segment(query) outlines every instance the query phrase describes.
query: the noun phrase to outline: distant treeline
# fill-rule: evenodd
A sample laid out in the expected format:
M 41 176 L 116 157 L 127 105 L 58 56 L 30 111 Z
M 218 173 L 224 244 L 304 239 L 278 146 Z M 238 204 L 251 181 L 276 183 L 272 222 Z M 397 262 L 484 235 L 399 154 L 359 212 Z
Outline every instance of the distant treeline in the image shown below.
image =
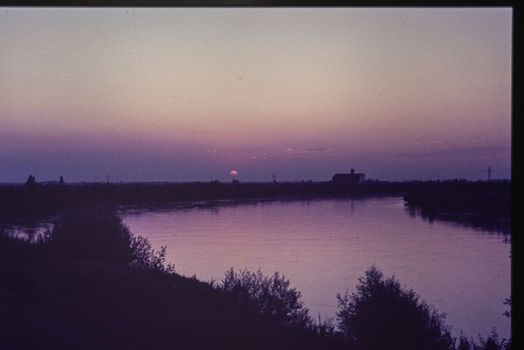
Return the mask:
M 24 185 L 0 185 L 0 221 L 11 222 L 61 213 L 65 210 L 90 206 L 102 203 L 117 205 L 149 205 L 184 202 L 223 200 L 302 198 L 306 199 L 319 198 L 334 198 L 394 195 L 403 196 L 409 207 L 421 209 L 423 216 L 430 217 L 444 213 L 461 214 L 467 213 L 481 216 L 486 220 L 505 218 L 509 221 L 511 210 L 511 181 L 473 182 L 458 179 L 443 181 L 417 181 L 395 182 L 369 181 L 356 185 L 325 182 L 249 183 L 194 182 L 190 183 L 142 183 L 40 184 L 33 180 Z
M 511 212 L 511 182 L 471 182 L 451 181 L 449 182 L 433 182 L 423 183 L 410 189 L 410 191 L 403 197 L 408 205 L 418 207 L 428 214 L 435 213 L 464 213 L 477 214 L 486 217 L 496 218 L 501 217 L 509 217 Z
M 209 200 L 302 197 L 339 197 L 395 194 L 400 196 L 413 185 L 407 182 L 376 182 L 372 181 L 357 185 L 336 185 L 329 182 L 264 183 L 222 183 L 215 181 L 206 183 L 201 182 L 187 183 L 122 183 L 118 184 L 106 183 L 74 185 L 44 184 L 32 183 L 18 186 L 8 185 L 0 185 L 0 217 L 8 220 L 26 217 L 47 215 L 59 213 L 66 209 L 85 207 L 102 203 L 107 203 L 115 205 L 137 205 L 192 201 L 205 201 Z

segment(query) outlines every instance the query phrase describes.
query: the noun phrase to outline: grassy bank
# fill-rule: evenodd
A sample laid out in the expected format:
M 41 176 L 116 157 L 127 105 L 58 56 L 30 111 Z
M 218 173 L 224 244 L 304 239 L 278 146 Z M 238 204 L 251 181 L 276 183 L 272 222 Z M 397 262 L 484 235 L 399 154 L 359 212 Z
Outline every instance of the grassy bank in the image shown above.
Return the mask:
M 34 243 L 3 235 L 0 239 L 0 291 L 2 295 L 0 319 L 1 328 L 0 349 L 45 349 L 66 348 L 111 349 L 179 348 L 186 349 L 236 349 L 341 348 L 342 342 L 339 337 L 321 335 L 307 317 L 307 311 L 299 302 L 299 294 L 285 287 L 287 294 L 267 295 L 263 298 L 271 301 L 270 306 L 286 300 L 286 307 L 273 307 L 272 312 L 260 312 L 260 307 L 251 300 L 241 298 L 237 288 L 221 288 L 176 274 L 171 266 L 164 264 L 164 250 L 154 251 L 146 239 L 133 236 L 108 206 L 68 213 L 57 221 L 53 232 Z M 302 322 L 297 322 L 291 311 L 302 312 Z M 272 283 L 277 287 L 286 283 L 285 279 L 278 279 Z

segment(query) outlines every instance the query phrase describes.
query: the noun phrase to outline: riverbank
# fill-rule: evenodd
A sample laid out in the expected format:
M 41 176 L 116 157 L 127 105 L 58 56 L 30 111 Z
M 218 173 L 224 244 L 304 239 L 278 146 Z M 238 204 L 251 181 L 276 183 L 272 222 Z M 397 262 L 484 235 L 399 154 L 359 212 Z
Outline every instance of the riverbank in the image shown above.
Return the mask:
M 306 318 L 302 324 L 293 324 L 294 317 L 278 318 L 259 312 L 255 304 L 239 300 L 237 295 L 211 284 L 176 274 L 172 266 L 164 264 L 165 250 L 155 251 L 146 239 L 132 235 L 110 208 L 104 206 L 67 214 L 58 220 L 49 235 L 32 243 L 0 233 L 0 349 L 55 349 L 59 348 L 90 349 L 165 349 L 175 347 L 185 349 L 281 349 L 300 348 L 307 349 L 324 348 L 341 349 L 341 337 L 322 335 Z M 298 304 L 288 310 L 305 310 Z M 292 293 L 296 300 L 299 295 Z M 286 280 L 277 280 L 281 284 Z
M 270 276 L 244 271 L 237 273 L 230 270 L 219 283 L 207 283 L 181 276 L 164 263 L 165 251 L 154 251 L 145 239 L 132 235 L 109 207 L 98 207 L 70 213 L 58 219 L 49 235 L 33 243 L 0 234 L 0 348 L 19 349 L 49 349 L 62 348 L 95 349 L 141 349 L 145 348 L 230 349 L 344 349 L 380 348 L 401 349 L 461 349 L 460 344 L 474 344 L 473 340 L 453 339 L 437 311 L 423 302 L 414 292 L 401 289 L 398 280 L 384 278 L 378 269 L 372 267 L 361 280 L 356 293 L 339 296 L 339 310 L 337 319 L 316 322 L 310 318 L 298 292 L 284 277 L 277 274 Z M 506 349 L 507 342 L 492 335 L 482 341 L 478 349 Z M 371 307 L 376 306 L 381 310 L 379 320 Z M 368 347 L 378 341 L 382 346 Z
M 0 348 L 17 349 L 54 349 L 58 348 L 81 349 L 163 349 L 175 347 L 185 349 L 291 349 L 295 348 L 310 349 L 326 348 L 341 349 L 336 341 L 325 339 L 311 330 L 285 327 L 272 320 L 261 316 L 250 307 L 239 302 L 230 295 L 222 292 L 205 283 L 178 275 L 138 269 L 126 265 L 89 261 L 71 261 L 66 264 L 41 263 L 37 264 L 17 262 L 18 266 L 4 265 L 1 269 L 0 306 L 1 314 Z

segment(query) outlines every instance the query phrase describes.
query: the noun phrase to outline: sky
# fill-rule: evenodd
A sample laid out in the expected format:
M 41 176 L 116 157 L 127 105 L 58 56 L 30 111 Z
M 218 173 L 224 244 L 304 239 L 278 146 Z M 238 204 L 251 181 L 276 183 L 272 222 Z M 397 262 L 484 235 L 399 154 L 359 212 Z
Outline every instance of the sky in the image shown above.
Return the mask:
M 24 182 L 31 173 L 40 181 L 58 180 L 61 175 L 67 181 L 231 181 L 230 170 L 237 169 L 239 181 L 271 181 L 274 174 L 279 181 L 329 181 L 333 174 L 355 169 L 367 178 L 392 181 L 461 178 L 472 180 L 486 179 L 488 165 L 494 178 L 511 178 L 511 91 L 512 9 L 506 8 L 16 8 L 0 7 L 0 182 Z

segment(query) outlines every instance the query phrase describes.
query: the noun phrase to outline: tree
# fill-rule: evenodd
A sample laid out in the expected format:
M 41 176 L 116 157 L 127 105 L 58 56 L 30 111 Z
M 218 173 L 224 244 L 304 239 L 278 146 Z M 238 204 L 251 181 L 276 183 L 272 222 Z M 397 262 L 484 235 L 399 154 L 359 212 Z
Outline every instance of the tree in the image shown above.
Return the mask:
M 28 179 L 27 180 L 25 185 L 27 186 L 25 187 L 34 188 L 36 185 L 36 180 L 34 176 L 33 175 L 29 175 Z
M 359 280 L 356 293 L 349 294 L 347 290 L 344 295 L 336 294 L 340 310 L 336 313 L 339 320 L 339 328 L 351 349 L 401 349 L 405 350 L 416 349 L 454 349 L 454 341 L 448 328 L 443 324 L 444 315 L 441 315 L 424 301 L 420 301 L 418 295 L 412 290 L 403 290 L 395 277 L 384 279 L 382 272 L 373 265 Z
M 494 327 L 491 333 L 486 339 L 479 335 L 478 338 L 479 342 L 478 343 L 472 338 L 469 339 L 463 334 L 460 335 L 458 343 L 457 350 L 509 350 L 512 348 L 511 339 L 500 338 Z

